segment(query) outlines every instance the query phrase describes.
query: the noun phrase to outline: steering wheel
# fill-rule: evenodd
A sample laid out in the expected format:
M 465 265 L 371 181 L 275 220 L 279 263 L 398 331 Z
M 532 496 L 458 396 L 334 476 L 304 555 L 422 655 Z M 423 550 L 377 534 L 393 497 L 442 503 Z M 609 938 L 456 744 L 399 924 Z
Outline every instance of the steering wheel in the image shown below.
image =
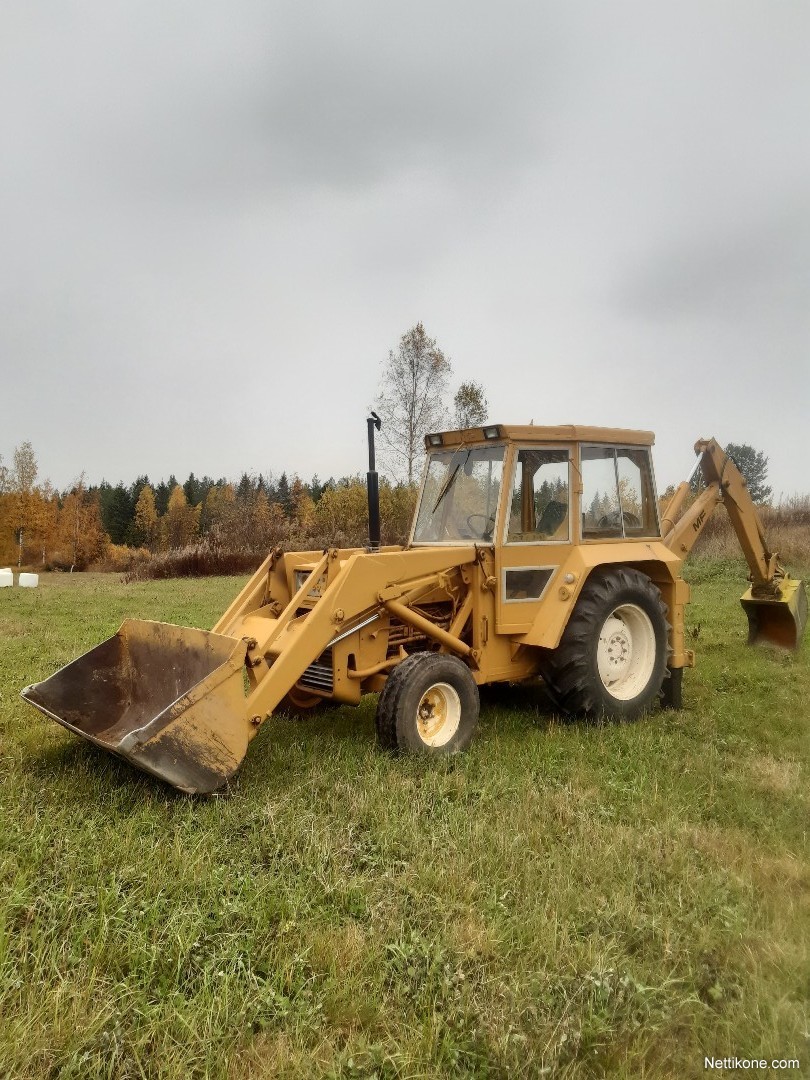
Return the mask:
M 602 517 L 598 523 L 598 528 L 609 528 L 620 524 L 620 519 L 619 512 L 617 511 Z M 637 528 L 641 526 L 641 522 L 637 516 L 628 511 L 623 511 L 621 515 L 621 519 L 626 527 Z
M 491 539 L 492 533 L 495 523 L 495 514 L 487 515 L 483 513 L 475 513 L 467 516 L 466 523 L 472 534 L 487 540 Z M 484 523 L 484 528 L 479 528 L 471 523 L 477 520 L 482 520 Z

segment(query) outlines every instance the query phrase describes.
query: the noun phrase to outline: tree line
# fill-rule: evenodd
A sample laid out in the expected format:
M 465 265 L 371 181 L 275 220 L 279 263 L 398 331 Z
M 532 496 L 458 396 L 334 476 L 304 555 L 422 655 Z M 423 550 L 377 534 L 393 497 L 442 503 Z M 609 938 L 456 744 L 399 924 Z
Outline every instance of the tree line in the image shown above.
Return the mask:
M 359 475 L 321 481 L 315 475 L 309 483 L 283 473 L 277 478 L 243 473 L 238 482 L 190 475 L 182 485 L 172 476 L 153 485 L 145 475 L 130 483 L 88 485 L 82 478 L 61 493 L 46 481 L 37 484 L 38 464 L 30 441 L 15 448 L 12 465 L 6 468 L 0 456 L 0 563 L 59 569 L 83 569 L 111 558 L 125 567 L 127 549 L 145 556 L 180 550 L 201 542 L 217 549 L 262 554 L 278 542 L 315 547 L 328 543 L 361 544 L 367 534 L 367 506 L 365 480 Z M 383 476 L 380 486 L 383 543 L 401 542 L 407 535 L 416 496 L 416 483 L 393 483 Z M 761 467 L 751 474 L 749 485 L 755 498 L 768 492 Z M 738 455 L 746 473 L 746 454 Z
M 102 524 L 112 543 L 154 548 L 181 546 L 198 535 L 206 535 L 228 518 L 233 507 L 253 507 L 261 515 L 274 506 L 284 518 L 308 522 L 323 491 L 342 482 L 331 478 L 322 485 L 316 474 L 308 484 L 295 474 L 290 480 L 285 471 L 277 478 L 244 472 L 236 484 L 224 478 L 198 477 L 192 471 L 182 485 L 173 475 L 153 485 L 147 476 L 141 476 L 128 487 L 121 483 L 113 486 L 104 481 L 90 493 L 97 493 Z
M 238 482 L 190 475 L 182 485 L 173 475 L 153 485 L 145 474 L 130 484 L 87 484 L 82 477 L 64 491 L 55 490 L 49 482 L 37 483 L 38 467 L 33 445 L 28 441 L 15 448 L 12 466 L 5 467 L 0 457 L 0 563 L 59 569 L 85 569 L 125 547 L 152 554 L 176 550 L 203 541 L 222 548 L 264 551 L 279 541 L 325 536 L 356 542 L 366 533 L 366 508 L 365 481 L 358 476 L 320 481 L 316 475 L 307 484 L 297 474 L 272 477 L 243 473 Z M 381 486 L 381 505 L 389 539 L 401 536 L 407 529 L 415 495 L 413 485 L 393 484 L 383 479 Z

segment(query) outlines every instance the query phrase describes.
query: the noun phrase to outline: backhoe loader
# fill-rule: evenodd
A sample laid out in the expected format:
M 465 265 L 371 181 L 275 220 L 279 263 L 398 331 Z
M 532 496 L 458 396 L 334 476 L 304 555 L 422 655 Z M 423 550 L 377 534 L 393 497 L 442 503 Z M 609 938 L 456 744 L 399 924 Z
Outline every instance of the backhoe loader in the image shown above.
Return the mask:
M 302 552 L 274 549 L 210 631 L 128 619 L 115 635 L 40 683 L 26 687 L 22 696 L 57 723 L 187 793 L 212 793 L 235 773 L 264 721 L 279 709 L 308 710 L 326 701 L 357 705 L 365 693 L 379 692 L 375 725 L 381 747 L 438 756 L 465 749 L 474 737 L 481 685 L 542 678 L 559 711 L 596 717 L 635 718 L 656 704 L 680 708 L 683 670 L 695 661 L 685 641 L 684 610 L 690 595 L 681 567 L 713 510 L 721 501 L 730 515 L 750 569 L 750 586 L 741 601 L 749 621 L 749 642 L 797 648 L 808 616 L 804 584 L 788 575 L 766 543 L 762 525 L 738 468 L 713 438 L 695 445 L 706 488 L 684 511 L 690 482 L 681 484 L 660 520 L 651 457 L 653 433 L 623 429 L 494 425 L 427 435 L 425 470 L 407 545 L 380 547 L 373 452 L 373 417 L 370 421 L 369 547 Z

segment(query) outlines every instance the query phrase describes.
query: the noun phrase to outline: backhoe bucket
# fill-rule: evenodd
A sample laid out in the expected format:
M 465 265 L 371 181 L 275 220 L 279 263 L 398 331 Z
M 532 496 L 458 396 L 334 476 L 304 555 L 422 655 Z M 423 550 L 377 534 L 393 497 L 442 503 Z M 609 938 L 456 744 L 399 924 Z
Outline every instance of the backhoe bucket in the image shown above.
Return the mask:
M 785 577 L 779 585 L 780 596 L 763 598 L 752 595 L 752 588 L 748 589 L 741 599 L 741 603 L 747 615 L 749 624 L 748 644 L 767 643 L 794 650 L 800 646 L 807 620 L 807 598 L 803 581 Z
M 133 765 L 164 780 L 186 793 L 206 793 L 217 789 L 235 772 L 245 755 L 251 731 L 246 715 L 243 675 L 246 646 L 241 640 L 200 630 L 149 621 L 126 620 L 119 632 L 43 681 L 25 688 L 21 695 L 35 707 L 71 731 L 129 761 Z

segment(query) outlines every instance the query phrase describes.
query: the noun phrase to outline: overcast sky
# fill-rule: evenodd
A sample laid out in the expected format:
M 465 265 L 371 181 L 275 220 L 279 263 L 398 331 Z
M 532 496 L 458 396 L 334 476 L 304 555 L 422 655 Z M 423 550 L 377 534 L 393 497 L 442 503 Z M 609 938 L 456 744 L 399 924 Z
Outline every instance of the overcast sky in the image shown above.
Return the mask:
M 804 0 L 701 2 L 370 2 L 279 3 L 245 0 L 143 3 L 6 0 L 0 4 L 0 453 L 8 463 L 16 444 L 30 438 L 44 475 L 63 488 L 84 469 L 89 480 L 238 475 L 243 469 L 328 476 L 365 470 L 365 412 L 376 394 L 381 362 L 407 328 L 420 320 L 453 362 L 456 382 L 470 377 L 485 384 L 492 421 L 601 424 L 654 429 L 659 488 L 690 470 L 696 437 L 751 443 L 768 454 L 774 493 L 810 490 L 810 6 Z

